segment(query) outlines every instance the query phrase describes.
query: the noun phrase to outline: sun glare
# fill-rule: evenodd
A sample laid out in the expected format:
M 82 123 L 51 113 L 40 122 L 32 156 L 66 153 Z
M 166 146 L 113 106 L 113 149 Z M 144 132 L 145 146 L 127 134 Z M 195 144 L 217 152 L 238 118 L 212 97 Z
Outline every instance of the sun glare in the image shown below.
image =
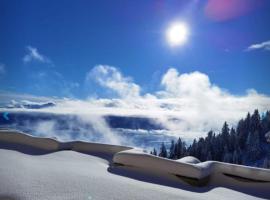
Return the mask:
M 176 22 L 178 23 L 174 23 L 167 29 L 166 33 L 166 37 L 168 42 L 171 46 L 178 46 L 182 45 L 186 42 L 188 38 L 189 32 L 188 28 L 186 24 L 181 22 Z

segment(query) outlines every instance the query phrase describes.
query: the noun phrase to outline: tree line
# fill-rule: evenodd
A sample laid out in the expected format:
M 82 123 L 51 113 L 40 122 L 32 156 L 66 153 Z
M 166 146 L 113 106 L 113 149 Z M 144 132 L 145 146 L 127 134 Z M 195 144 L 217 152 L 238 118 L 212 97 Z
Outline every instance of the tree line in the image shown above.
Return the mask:
M 270 110 L 261 115 L 257 109 L 256 109 L 252 115 L 249 112 L 246 117 L 238 122 L 236 126 L 230 128 L 227 122 L 225 122 L 220 132 L 216 133 L 213 131 L 209 131 L 206 137 L 201 137 L 198 139 L 194 139 L 192 144 L 188 146 L 179 136 L 178 140 L 172 140 L 170 145 L 166 145 L 162 142 L 159 152 L 154 148 L 150 153 L 154 155 L 171 159 L 179 159 L 186 156 L 193 156 L 197 158 L 201 161 L 206 161 L 211 160 L 237 164 L 261 167 L 270 168 Z

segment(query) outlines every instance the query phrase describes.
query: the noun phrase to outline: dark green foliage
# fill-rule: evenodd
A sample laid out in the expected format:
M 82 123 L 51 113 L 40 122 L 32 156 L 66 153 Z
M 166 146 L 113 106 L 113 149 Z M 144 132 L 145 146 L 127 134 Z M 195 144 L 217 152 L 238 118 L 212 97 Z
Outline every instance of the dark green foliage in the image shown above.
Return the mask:
M 150 152 L 150 154 L 153 154 L 151 155 L 157 156 L 157 152 L 155 148 L 154 147 L 153 151 Z
M 160 150 L 159 156 L 162 157 L 166 157 L 164 158 L 168 157 L 167 154 L 167 150 L 164 143 L 162 143 Z
M 260 138 L 259 132 L 256 129 L 254 133 L 250 132 L 249 133 L 246 146 L 246 153 L 247 159 L 251 161 L 255 161 L 259 159 L 262 153 L 262 149 L 260 143 L 261 143 Z

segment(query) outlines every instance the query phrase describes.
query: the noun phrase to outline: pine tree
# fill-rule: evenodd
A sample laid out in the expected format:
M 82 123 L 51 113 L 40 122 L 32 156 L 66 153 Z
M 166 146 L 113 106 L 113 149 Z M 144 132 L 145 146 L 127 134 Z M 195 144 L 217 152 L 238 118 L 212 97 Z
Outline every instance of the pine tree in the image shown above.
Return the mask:
M 246 144 L 246 139 L 247 141 L 248 134 L 250 130 L 250 123 L 251 119 L 250 114 L 249 112 L 244 120 L 242 118 L 238 123 L 237 128 L 237 132 L 238 142 L 241 149 L 244 149 Z
M 227 145 L 228 148 L 229 145 L 229 132 L 230 130 L 228 125 L 227 122 L 225 122 L 222 128 L 221 134 L 223 146 Z
M 175 146 L 175 155 L 177 159 L 181 158 L 182 156 L 183 150 L 182 141 L 180 137 L 179 137 L 177 142 Z
M 199 138 L 197 149 L 197 158 L 202 161 L 205 161 L 206 160 L 206 156 L 208 156 L 204 154 L 207 152 L 203 151 L 204 147 L 204 138 L 200 137 L 202 138 Z
M 228 148 L 225 144 L 223 156 L 223 160 L 221 161 L 225 162 L 230 163 L 232 162 L 232 156 L 230 152 L 229 153 Z
M 152 154 L 156 156 L 157 156 L 157 152 L 155 148 L 154 149 Z
M 261 125 L 261 121 L 259 111 L 256 109 L 251 117 L 250 126 L 250 132 L 253 133 L 256 131 L 257 131 L 257 135 L 258 133 L 260 138 L 258 139 L 263 139 L 264 135 L 262 134 Z
M 167 158 L 167 150 L 164 143 L 162 141 L 162 144 L 160 150 L 159 156 L 162 157 Z
M 262 119 L 261 123 L 262 125 L 261 124 L 262 129 L 262 133 L 264 136 L 262 139 L 263 142 L 267 142 L 267 139 L 269 138 L 265 137 L 268 132 L 270 133 L 270 111 L 267 111 Z M 270 137 L 269 140 L 270 142 Z
M 215 155 L 214 159 L 218 161 L 222 161 L 223 157 L 223 153 L 224 149 L 223 148 L 223 144 L 222 139 L 220 135 L 219 134 L 216 138 L 215 147 Z
M 178 159 L 184 156 L 188 155 L 193 156 L 197 158 L 202 161 L 209 160 L 214 160 L 228 162 L 238 164 L 242 164 L 255 165 L 258 160 L 262 159 L 262 156 L 267 154 L 266 149 L 268 148 L 261 148 L 268 144 L 265 138 L 265 134 L 269 133 L 269 142 L 270 140 L 270 112 L 268 111 L 261 117 L 258 111 L 256 109 L 252 115 L 248 113 L 245 119 L 241 119 L 238 123 L 235 130 L 232 126 L 231 130 L 226 122 L 225 122 L 220 133 L 216 135 L 213 131 L 209 131 L 205 138 L 199 138 L 199 140 L 194 139 L 193 143 L 187 148 L 184 141 L 182 141 L 180 137 L 176 142 L 172 140 L 168 155 L 164 143 L 162 143 L 159 156 L 165 157 L 169 156 L 169 158 L 174 159 Z M 265 160 L 264 165 L 265 166 L 269 164 L 269 160 Z M 153 155 L 156 149 L 152 153 Z M 262 135 L 264 136 L 262 139 Z
M 192 144 L 189 148 L 189 155 L 192 156 L 197 157 L 197 141 L 198 140 L 194 139 Z
M 238 144 L 237 143 L 236 132 L 234 128 L 231 128 L 230 132 L 229 139 L 228 147 L 230 152 L 232 152 L 236 149 Z
M 187 146 L 185 141 L 182 141 L 182 156 L 181 157 L 187 156 L 188 154 L 187 149 L 186 145 Z
M 249 132 L 249 133 L 247 141 L 247 157 L 248 161 L 253 161 L 251 162 L 258 160 L 260 158 L 262 151 L 260 144 L 260 136 L 258 132 L 258 131 L 253 132 L 255 133 Z
M 211 161 L 212 160 L 212 156 L 210 151 L 209 150 L 207 157 L 207 159 L 205 160 Z
M 171 140 L 171 144 L 169 153 L 169 157 L 170 159 L 174 159 L 176 157 L 175 154 L 175 144 L 174 140 Z
M 237 164 L 241 163 L 239 161 L 239 152 L 236 150 L 234 150 L 232 159 L 232 163 Z

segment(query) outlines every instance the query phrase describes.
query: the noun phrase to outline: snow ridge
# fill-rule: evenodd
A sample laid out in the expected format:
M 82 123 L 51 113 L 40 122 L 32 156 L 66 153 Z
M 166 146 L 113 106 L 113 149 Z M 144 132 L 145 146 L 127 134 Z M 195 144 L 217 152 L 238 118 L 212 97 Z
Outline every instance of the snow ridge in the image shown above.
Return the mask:
M 196 158 L 188 157 L 177 160 L 172 160 L 159 157 L 143 152 L 143 150 L 130 147 L 106 144 L 92 143 L 81 141 L 61 142 L 51 138 L 43 138 L 31 136 L 15 130 L 0 130 L 0 144 L 5 143 L 28 146 L 48 152 L 54 152 L 64 150 L 69 150 L 81 152 L 96 153 L 103 153 L 112 155 L 113 163 L 136 168 L 143 170 L 159 173 L 171 174 L 182 177 L 186 177 L 198 180 L 206 179 L 217 174 L 221 174 L 230 176 L 243 178 L 255 182 L 270 182 L 270 170 L 266 169 L 244 166 L 214 161 L 199 162 Z

